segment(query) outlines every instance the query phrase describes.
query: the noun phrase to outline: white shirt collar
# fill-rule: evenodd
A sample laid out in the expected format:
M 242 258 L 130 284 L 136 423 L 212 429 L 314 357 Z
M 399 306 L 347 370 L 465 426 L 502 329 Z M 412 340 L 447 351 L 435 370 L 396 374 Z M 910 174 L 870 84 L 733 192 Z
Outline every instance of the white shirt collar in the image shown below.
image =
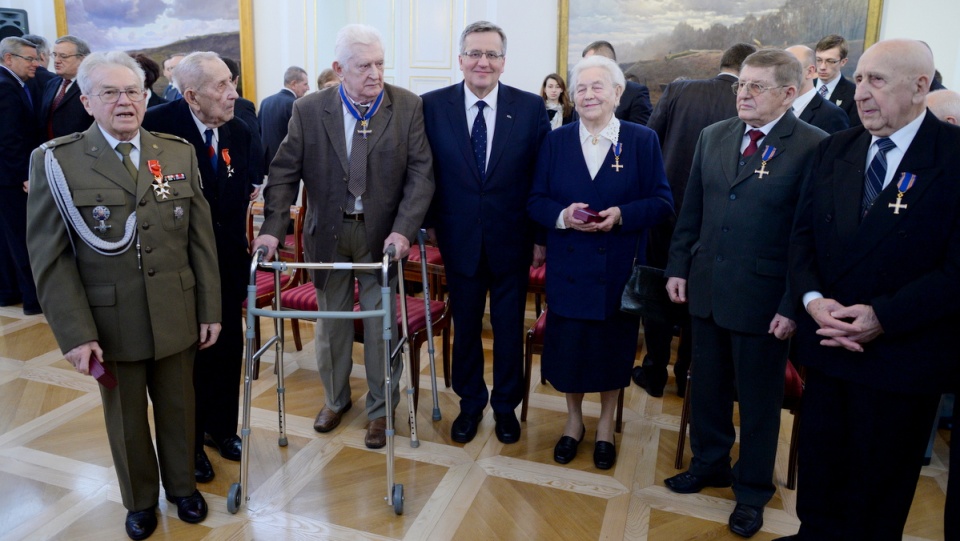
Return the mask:
M 747 132 L 754 129 L 758 129 L 764 133 L 764 136 L 768 135 L 775 125 L 780 121 L 783 116 L 784 112 L 773 121 L 765 125 L 758 128 L 755 128 L 745 123 L 744 134 L 742 135 L 746 136 Z
M 281 92 L 284 91 L 286 91 L 295 97 L 297 97 L 296 96 L 295 92 L 291 89 L 286 87 L 282 87 L 284 88 L 281 88 Z
M 200 120 L 195 114 L 191 108 L 190 110 L 191 116 L 196 126 L 200 133 L 202 139 L 205 141 L 205 133 L 207 129 L 213 129 L 213 144 L 214 148 L 218 148 L 218 144 L 219 138 L 218 128 L 209 128 L 204 124 Z
M 135 136 L 131 140 L 127 141 L 121 141 L 117 139 L 111 135 L 98 124 L 98 127 L 106 140 L 111 149 L 115 149 L 116 145 L 122 142 L 128 142 L 132 144 L 136 150 L 140 150 L 140 141 L 141 137 L 139 129 Z
M 487 107 L 491 109 L 491 111 L 496 111 L 499 88 L 499 82 L 483 99 Z M 481 100 L 472 92 L 466 84 L 464 84 L 465 100 L 465 105 L 467 110 L 475 106 L 477 102 Z
M 797 97 L 793 102 L 792 107 L 795 115 L 799 116 L 813 99 L 816 94 L 817 96 L 817 89 L 814 87 L 805 93 Z
M 618 142 L 620 126 L 620 121 L 613 115 L 608 123 L 598 134 L 599 139 L 608 141 L 611 144 L 615 144 Z M 593 137 L 581 121 L 579 124 L 579 132 L 581 144 L 585 143 L 589 139 Z
M 909 123 L 892 134 L 888 136 L 897 146 L 898 149 L 904 152 L 907 150 L 918 132 L 927 112 L 925 108 L 921 114 Z M 871 143 L 872 147 L 881 136 L 872 136 Z
M 839 75 L 829 82 L 825 82 L 819 79 L 818 78 L 815 85 L 815 89 L 819 90 L 825 83 L 827 87 L 827 98 L 831 97 L 839 82 L 843 76 L 841 74 L 837 74 Z
M 0 66 L 13 76 L 19 83 L 21 87 L 25 86 L 25 81 L 24 81 L 14 72 L 6 66 L 1 64 L 0 65 Z

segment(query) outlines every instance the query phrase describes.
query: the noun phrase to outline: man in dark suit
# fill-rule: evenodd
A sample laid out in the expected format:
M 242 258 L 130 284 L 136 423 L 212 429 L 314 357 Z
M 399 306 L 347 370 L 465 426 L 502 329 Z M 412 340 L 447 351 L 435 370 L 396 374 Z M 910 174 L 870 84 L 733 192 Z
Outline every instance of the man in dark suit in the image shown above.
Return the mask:
M 231 72 L 233 83 L 238 92 L 238 96 L 234 103 L 235 107 L 235 116 L 246 127 L 250 134 L 250 148 L 249 153 L 251 164 L 251 170 L 254 180 L 254 188 L 250 195 L 250 201 L 258 198 L 266 169 L 263 156 L 263 149 L 261 143 L 261 130 L 255 104 L 251 101 L 242 97 L 241 86 L 241 74 L 239 65 L 234 59 L 223 57 L 223 61 Z
M 620 98 L 620 102 L 615 112 L 615 116 L 619 119 L 645 125 L 649 119 L 653 108 L 649 96 L 649 89 L 644 85 L 630 81 L 626 81 L 626 86 Z M 616 62 L 616 55 L 614 47 L 607 41 L 600 40 L 590 44 L 582 51 L 582 57 L 585 58 L 597 54 L 608 58 Z
M 863 54 L 856 69 L 857 103 L 864 127 L 837 133 L 820 146 L 804 188 L 791 243 L 790 264 L 791 288 L 795 300 L 802 299 L 808 315 L 799 318 L 798 359 L 807 367 L 800 438 L 797 513 L 802 522 L 798 539 L 901 539 L 940 398 L 956 381 L 958 368 L 954 336 L 960 321 L 960 227 L 954 218 L 960 213 L 960 185 L 955 181 L 960 165 L 960 129 L 942 122 L 924 109 L 925 99 L 934 71 L 932 54 L 921 42 L 889 39 L 875 44 Z
M 306 72 L 303 68 L 292 66 L 285 71 L 283 82 L 284 87 L 277 93 L 264 99 L 261 103 L 258 117 L 261 129 L 261 145 L 264 151 L 264 162 L 268 166 L 273 159 L 280 144 L 287 135 L 288 125 L 292 112 L 294 101 L 304 95 L 309 89 L 309 80 Z
M 498 83 L 506 62 L 506 36 L 501 28 L 484 20 L 468 25 L 461 34 L 459 63 L 465 82 L 423 95 L 426 131 L 433 153 L 437 188 L 427 222 L 437 240 L 444 259 L 454 324 L 458 330 L 453 352 L 453 388 L 460 398 L 460 413 L 450 428 L 452 440 L 465 444 L 473 439 L 488 399 L 494 412 L 497 437 L 506 444 L 518 441 L 521 428 L 514 411 L 523 398 L 523 332 L 526 289 L 531 261 L 538 267 L 543 261 L 543 247 L 538 247 L 534 256 L 534 228 L 525 210 L 540 144 L 550 129 L 543 100 L 538 96 Z M 493 355 L 493 391 L 489 394 L 484 379 L 484 355 L 480 332 L 489 291 L 490 295 L 490 319 L 494 334 Z
M 32 79 L 39 63 L 36 49 L 31 42 L 18 37 L 8 37 L 0 41 L 0 55 L 2 62 L 0 69 L 0 126 L 0 234 L 5 236 L 5 249 L 0 258 L 10 261 L 14 267 L 15 282 L 8 281 L 6 288 L 8 298 L 2 300 L 8 305 L 22 300 L 24 315 L 33 315 L 41 313 L 29 261 L 26 243 L 26 211 L 30 152 L 39 144 L 35 105 L 26 82 Z M 8 265 L 4 274 L 9 275 L 11 269 Z
M 93 122 L 93 117 L 88 114 L 80 99 L 81 92 L 76 80 L 77 71 L 82 60 L 91 52 L 87 42 L 69 34 L 56 39 L 53 54 L 55 71 L 58 76 L 48 82 L 44 90 L 40 110 L 40 126 L 47 140 L 72 133 L 85 131 Z
M 33 44 L 37 51 L 37 56 L 40 61 L 33 78 L 26 83 L 31 92 L 31 97 L 36 105 L 35 109 L 39 110 L 39 105 L 43 96 L 44 89 L 49 81 L 55 77 L 55 73 L 48 71 L 50 49 L 47 41 L 44 37 L 34 34 L 25 34 L 22 38 Z
M 756 46 L 744 43 L 738 43 L 727 49 L 721 58 L 719 75 L 711 79 L 675 81 L 667 85 L 647 125 L 657 133 L 663 155 L 665 169 L 672 191 L 676 214 L 667 218 L 662 224 L 651 229 L 647 253 L 647 264 L 659 268 L 665 268 L 671 239 L 687 185 L 697 141 L 702 129 L 714 123 L 736 116 L 736 98 L 730 87 L 737 82 L 741 64 L 744 58 L 756 51 Z M 645 389 L 650 396 L 661 397 L 668 377 L 667 369 L 670 359 L 674 325 L 651 321 L 644 321 L 644 337 L 647 353 L 641 366 L 635 367 L 632 374 L 634 382 Z M 690 363 L 690 317 L 686 317 L 680 322 L 681 330 L 677 358 L 674 371 L 678 396 L 684 396 L 687 371 Z
M 246 213 L 253 181 L 258 180 L 249 155 L 251 134 L 234 115 L 234 102 L 237 96 L 229 69 L 214 52 L 196 52 L 187 56 L 178 64 L 175 73 L 183 93 L 182 99 L 152 108 L 145 115 L 143 127 L 152 131 L 177 135 L 193 145 L 198 160 L 204 195 L 210 204 L 217 249 L 221 287 L 222 332 L 215 346 L 198 353 L 194 371 L 194 384 L 196 395 L 196 476 L 198 482 L 209 482 L 215 476 L 211 464 L 203 448 L 204 444 L 217 448 L 224 459 L 239 461 L 241 454 L 241 439 L 237 436 L 238 404 L 244 344 L 242 310 L 249 273 L 249 259 L 246 236 Z
M 132 540 L 148 538 L 157 526 L 156 508 L 162 479 L 166 500 L 176 504 L 180 519 L 194 524 L 205 519 L 208 507 L 196 486 L 192 466 L 194 393 L 191 383 L 195 351 L 214 345 L 220 330 L 220 290 L 210 208 L 201 192 L 196 156 L 188 145 L 174 136 L 152 134 L 140 128 L 146 97 L 143 74 L 134 60 L 122 52 L 92 54 L 82 63 L 78 75 L 84 103 L 97 121 L 87 131 L 52 140 L 32 154 L 28 238 L 32 267 L 49 324 L 66 359 L 83 375 L 100 363 L 117 379 L 115 387 L 100 386 L 107 432 L 124 507 L 128 510 L 125 529 Z M 156 451 L 152 440 L 148 412 L 151 402 L 156 433 Z
M 814 87 L 813 82 L 816 78 L 817 71 L 815 63 L 815 55 L 812 49 L 803 45 L 797 45 L 784 49 L 799 61 L 804 70 L 804 78 L 798 92 L 798 96 L 794 101 L 792 107 L 794 114 L 801 120 L 821 129 L 829 134 L 849 128 L 849 121 L 846 112 L 821 96 Z
M 954 405 L 950 453 L 950 465 L 947 490 L 947 496 L 944 514 L 944 538 L 949 540 L 960 539 L 960 442 L 960 400 L 956 399 L 960 390 L 960 379 L 953 386 L 954 400 Z M 932 91 L 927 95 L 926 104 L 929 110 L 941 120 L 953 125 L 960 125 L 960 93 L 950 90 L 943 89 L 936 91 Z
M 405 256 L 421 225 L 434 191 L 432 157 L 424 131 L 421 99 L 408 91 L 383 82 L 384 52 L 379 33 L 368 25 L 350 24 L 337 33 L 334 66 L 342 85 L 306 96 L 294 104 L 288 134 L 270 166 L 269 181 L 265 189 L 265 220 L 253 248 L 263 247 L 271 258 L 289 225 L 289 206 L 298 199 L 301 178 L 307 191 L 308 210 L 305 218 L 304 249 L 307 261 L 362 263 L 380 262 L 389 245 L 395 245 L 397 261 Z M 344 413 L 353 406 L 349 380 L 352 368 L 353 322 L 341 319 L 318 320 L 316 335 L 318 365 L 326 400 L 313 425 L 318 432 L 329 432 L 338 426 Z M 364 443 L 371 449 L 386 445 L 386 416 L 395 412 L 386 410 L 386 392 L 392 393 L 394 409 L 398 403 L 401 363 L 392 371 L 392 389 L 385 390 L 383 325 L 380 318 L 364 319 L 364 361 L 368 387 L 366 410 L 369 423 Z M 354 301 L 354 276 L 358 282 L 362 310 L 381 309 L 380 274 L 340 271 L 314 271 L 313 278 L 320 310 L 351 311 Z M 391 288 L 396 282 L 396 266 L 391 267 Z
M 847 113 L 850 126 L 856 126 L 861 124 L 854 97 L 856 85 L 842 75 L 841 70 L 848 62 L 848 46 L 846 41 L 842 36 L 834 34 L 822 38 L 815 47 L 815 60 L 818 78 L 814 85 L 819 95 L 842 109 Z
M 786 270 L 789 234 L 802 180 L 824 131 L 797 120 L 790 109 L 802 77 L 799 61 L 783 50 L 763 49 L 745 58 L 741 69 L 737 98 L 738 117 L 706 127 L 697 142 L 690 178 L 670 250 L 667 289 L 673 302 L 688 302 L 692 321 L 691 444 L 694 456 L 688 471 L 664 480 L 667 487 L 677 493 L 695 493 L 707 486 L 733 486 L 737 504 L 728 522 L 732 532 L 745 537 L 753 536 L 763 525 L 763 508 L 775 492 L 773 477 L 789 338 L 794 333 L 796 303 L 787 291 Z M 732 417 L 733 399 L 739 400 L 740 424 L 739 460 L 731 472 L 730 450 L 736 438 Z
M 176 65 L 187 55 L 184 53 L 175 53 L 168 56 L 163 63 L 163 76 L 167 79 L 168 84 L 164 91 L 162 96 L 165 101 L 170 102 L 181 98 L 182 95 L 175 81 L 173 72 Z

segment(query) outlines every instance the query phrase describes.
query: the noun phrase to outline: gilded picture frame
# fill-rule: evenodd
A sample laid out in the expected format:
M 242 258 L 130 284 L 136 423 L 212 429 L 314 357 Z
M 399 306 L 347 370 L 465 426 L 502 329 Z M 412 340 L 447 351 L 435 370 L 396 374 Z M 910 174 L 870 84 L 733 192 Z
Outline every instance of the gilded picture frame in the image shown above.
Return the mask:
M 127 10 L 126 14 L 135 11 L 140 17 L 118 17 L 114 26 L 103 19 L 104 14 L 87 12 L 82 0 L 54 0 L 57 31 L 58 37 L 75 31 L 77 36 L 88 41 L 94 51 L 120 50 L 145 53 L 161 65 L 166 56 L 173 52 L 191 52 L 195 50 L 211 50 L 240 61 L 244 97 L 256 103 L 256 74 L 253 29 L 253 0 L 219 0 L 229 8 L 235 1 L 237 6 L 235 18 L 232 9 L 217 9 L 217 2 L 194 3 L 182 0 L 140 0 L 136 10 Z M 124 13 L 125 3 L 119 2 L 109 7 L 109 14 Z M 131 41 L 130 36 L 143 37 L 143 43 Z M 156 86 L 165 85 L 167 80 L 161 77 Z M 228 13 L 225 18 L 216 13 Z M 164 32 L 167 27 L 175 29 Z

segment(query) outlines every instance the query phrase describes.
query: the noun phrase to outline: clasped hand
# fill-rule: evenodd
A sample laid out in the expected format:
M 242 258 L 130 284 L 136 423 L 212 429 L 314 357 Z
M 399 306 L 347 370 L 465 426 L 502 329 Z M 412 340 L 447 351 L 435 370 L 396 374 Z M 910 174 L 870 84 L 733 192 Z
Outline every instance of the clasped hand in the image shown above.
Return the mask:
M 608 232 L 620 221 L 621 213 L 619 207 L 613 207 L 603 210 L 598 213 L 604 220 L 599 222 L 587 222 L 574 218 L 573 214 L 575 210 L 580 209 L 588 208 L 589 205 L 584 203 L 573 203 L 563 211 L 563 219 L 566 228 L 572 229 L 585 232 Z
M 816 331 L 819 336 L 827 337 L 819 342 L 826 347 L 842 347 L 850 351 L 863 352 L 863 345 L 871 341 L 884 332 L 882 327 L 872 307 L 868 305 L 858 304 L 847 307 L 832 299 L 821 298 L 810 301 L 807 305 L 807 310 L 821 328 Z

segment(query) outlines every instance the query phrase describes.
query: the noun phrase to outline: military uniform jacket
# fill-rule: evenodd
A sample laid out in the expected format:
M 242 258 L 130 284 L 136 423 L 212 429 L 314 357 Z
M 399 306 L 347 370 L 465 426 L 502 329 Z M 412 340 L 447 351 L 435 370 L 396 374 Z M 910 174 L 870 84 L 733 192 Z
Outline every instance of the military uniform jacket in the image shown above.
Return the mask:
M 136 186 L 95 122 L 89 130 L 51 141 L 75 204 L 85 223 L 92 228 L 100 224 L 93 216 L 94 207 L 106 207 L 111 213 L 105 223 L 111 228 L 95 235 L 112 242 L 122 238 L 126 219 L 136 210 L 136 229 L 140 241 L 120 255 L 107 256 L 97 253 L 78 237 L 73 229 L 68 230 L 55 206 L 44 163 L 44 148 L 35 150 L 31 159 L 31 190 L 28 200 L 27 244 L 41 304 L 62 352 L 92 340 L 98 340 L 107 361 L 131 361 L 162 358 L 187 349 L 198 341 L 199 323 L 215 323 L 221 320 L 217 255 L 209 207 L 202 194 L 194 148 L 180 139 L 165 135 L 157 136 L 141 129 L 140 163 Z M 148 160 L 157 160 L 163 176 L 169 178 L 170 193 L 166 200 L 155 194 Z M 71 247 L 71 235 L 76 251 Z

